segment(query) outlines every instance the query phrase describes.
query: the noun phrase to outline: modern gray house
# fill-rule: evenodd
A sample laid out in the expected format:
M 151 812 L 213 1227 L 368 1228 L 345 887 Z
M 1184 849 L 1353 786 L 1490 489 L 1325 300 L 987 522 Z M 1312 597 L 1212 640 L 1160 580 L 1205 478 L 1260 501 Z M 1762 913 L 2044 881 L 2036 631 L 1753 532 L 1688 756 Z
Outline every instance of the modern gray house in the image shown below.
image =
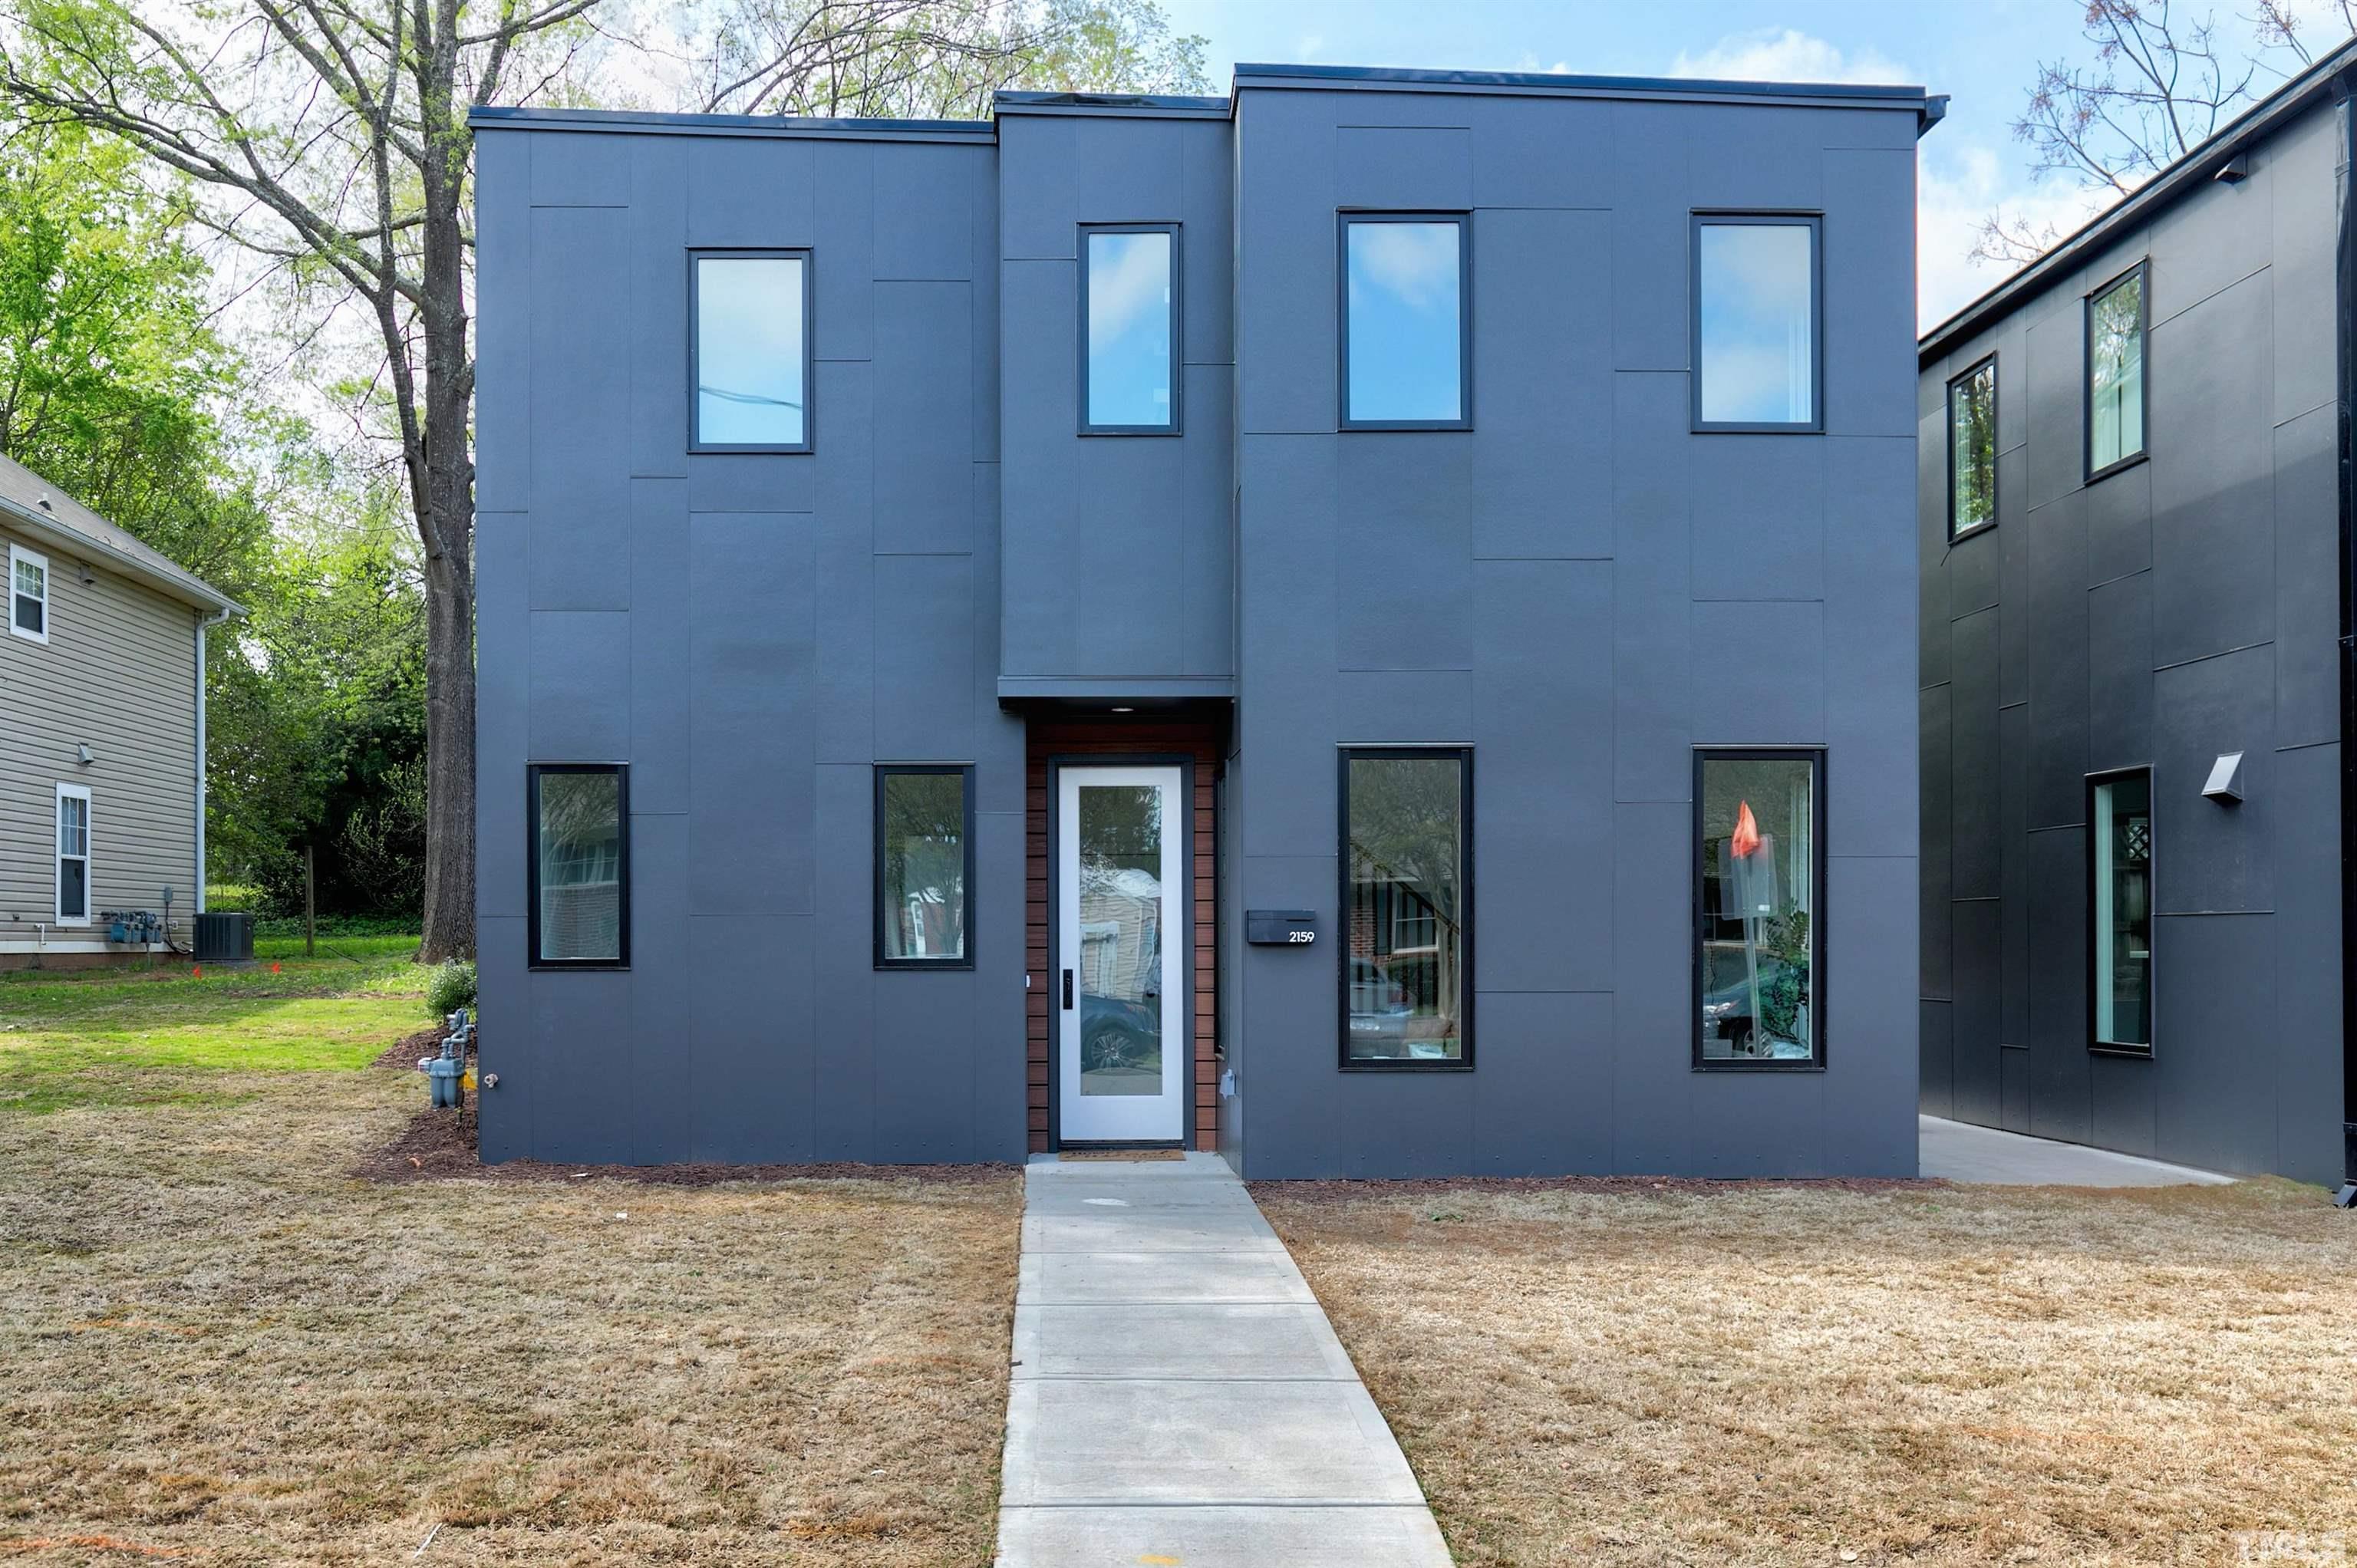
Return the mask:
M 1002 94 L 989 124 L 478 110 L 480 1143 L 487 1160 L 982 1162 L 1089 1144 L 1215 1148 L 1252 1177 L 1480 1174 L 1910 1175 L 1916 1169 L 1918 825 L 1913 245 L 1916 143 L 1944 102 L 1910 89 L 1244 65 L 1221 99 Z
M 2352 47 L 2319 63 L 2051 252 L 1929 333 L 1921 347 L 1923 1110 L 1943 1116 L 2228 1171 L 2273 1172 L 2327 1184 L 2357 1175 L 2357 1074 L 2350 1070 L 2349 827 L 2353 809 L 2350 476 Z

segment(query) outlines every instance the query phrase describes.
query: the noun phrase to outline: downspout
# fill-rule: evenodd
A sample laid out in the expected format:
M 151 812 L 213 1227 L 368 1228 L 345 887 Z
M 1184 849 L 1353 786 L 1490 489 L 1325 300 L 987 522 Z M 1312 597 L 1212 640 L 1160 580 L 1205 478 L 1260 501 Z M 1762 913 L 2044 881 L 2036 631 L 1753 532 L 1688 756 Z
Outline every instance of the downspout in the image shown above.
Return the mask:
M 207 873 L 206 829 L 207 801 L 207 648 L 209 628 L 227 622 L 237 611 L 228 607 L 209 619 L 199 613 L 196 621 L 194 650 L 195 738 L 194 752 L 195 809 L 194 812 L 195 876 L 193 912 L 199 915 L 206 911 Z
M 2335 80 L 2333 93 L 2340 145 L 2337 161 L 2334 322 L 2337 353 L 2337 465 L 2340 677 L 2340 854 L 2342 958 L 2342 1082 L 2344 1182 L 2333 1201 L 2342 1209 L 2357 1207 L 2357 543 L 2352 543 L 2352 523 L 2357 523 L 2357 472 L 2352 472 L 2352 404 L 2357 404 L 2357 213 L 2352 213 L 2352 179 L 2357 166 L 2357 104 L 2352 104 L 2348 76 Z

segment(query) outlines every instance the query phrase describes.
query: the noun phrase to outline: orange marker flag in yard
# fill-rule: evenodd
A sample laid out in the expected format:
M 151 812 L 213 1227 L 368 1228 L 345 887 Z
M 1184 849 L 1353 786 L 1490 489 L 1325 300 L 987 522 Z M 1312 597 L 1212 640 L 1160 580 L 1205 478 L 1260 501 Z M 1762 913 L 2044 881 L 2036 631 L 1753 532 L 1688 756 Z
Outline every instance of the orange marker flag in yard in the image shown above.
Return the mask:
M 192 966 L 192 978 L 202 978 L 202 973 L 201 965 Z
M 1739 801 L 1738 816 L 1731 837 L 1731 851 L 1737 858 L 1747 858 L 1758 851 L 1761 845 L 1762 838 L 1749 802 Z

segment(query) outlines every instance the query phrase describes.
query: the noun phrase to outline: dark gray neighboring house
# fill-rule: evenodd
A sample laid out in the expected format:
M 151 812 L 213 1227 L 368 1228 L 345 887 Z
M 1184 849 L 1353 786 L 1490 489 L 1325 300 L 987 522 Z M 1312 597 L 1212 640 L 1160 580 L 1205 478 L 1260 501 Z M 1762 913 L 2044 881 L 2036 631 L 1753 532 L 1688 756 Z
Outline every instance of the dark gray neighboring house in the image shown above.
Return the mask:
M 1915 424 L 1911 407 L 1915 141 L 1942 108 L 1921 90 L 1246 66 L 1225 99 L 1002 94 L 990 124 L 479 111 L 479 921 L 486 1159 L 966 1162 L 1097 1143 L 1216 1147 L 1251 1176 L 1479 1173 L 1912 1174 L 1916 1159 Z
M 2357 1151 L 2346 1139 L 2347 827 L 2352 809 L 2349 532 L 2349 195 L 2351 48 L 2319 64 L 2037 263 L 1933 330 L 1921 343 L 1922 1109 L 1941 1115 L 2215 1168 L 2336 1182 Z

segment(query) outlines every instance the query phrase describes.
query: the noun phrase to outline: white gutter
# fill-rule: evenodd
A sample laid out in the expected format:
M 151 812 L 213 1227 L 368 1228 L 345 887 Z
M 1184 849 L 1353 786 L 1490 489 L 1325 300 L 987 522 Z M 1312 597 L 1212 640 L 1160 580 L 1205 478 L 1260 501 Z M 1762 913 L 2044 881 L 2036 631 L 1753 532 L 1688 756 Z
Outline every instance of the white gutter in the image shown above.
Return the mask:
M 210 627 L 222 624 L 239 612 L 232 604 L 209 619 L 200 615 L 196 618 L 194 688 L 195 699 L 195 796 L 194 826 L 195 861 L 194 914 L 203 914 L 206 909 L 207 881 L 206 823 L 207 801 L 207 633 Z
M 242 607 L 199 579 L 174 567 L 160 568 L 105 540 L 75 528 L 4 496 L 0 496 L 0 516 L 7 520 L 8 526 L 29 532 L 81 560 L 102 562 L 118 573 L 171 598 L 205 609 L 218 608 L 232 614 L 242 612 Z

